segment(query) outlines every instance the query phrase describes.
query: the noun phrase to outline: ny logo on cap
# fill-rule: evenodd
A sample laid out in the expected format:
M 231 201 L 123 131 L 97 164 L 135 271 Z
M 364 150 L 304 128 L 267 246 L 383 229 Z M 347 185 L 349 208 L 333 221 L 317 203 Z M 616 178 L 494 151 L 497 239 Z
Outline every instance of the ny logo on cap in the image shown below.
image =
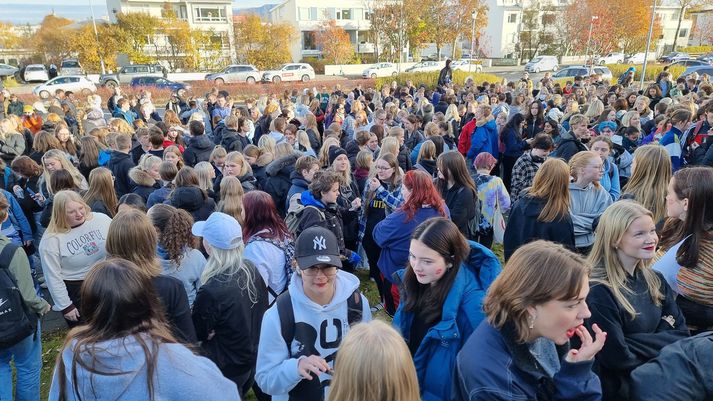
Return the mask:
M 316 250 L 323 251 L 321 250 L 326 250 L 326 239 L 322 236 L 317 236 L 319 237 L 314 237 L 313 242 L 313 249 Z

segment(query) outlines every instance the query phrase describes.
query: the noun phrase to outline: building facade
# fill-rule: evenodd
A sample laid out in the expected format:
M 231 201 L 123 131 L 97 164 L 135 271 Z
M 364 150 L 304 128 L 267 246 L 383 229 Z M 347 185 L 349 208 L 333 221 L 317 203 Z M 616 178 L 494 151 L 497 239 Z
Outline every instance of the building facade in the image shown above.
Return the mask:
M 212 32 L 212 41 L 219 50 L 215 56 L 221 58 L 217 63 L 227 64 L 235 61 L 235 49 L 233 23 L 232 0 L 106 0 L 110 21 L 115 24 L 117 14 L 143 13 L 158 17 L 164 17 L 165 7 L 169 5 L 176 17 L 187 22 L 190 28 Z M 147 53 L 151 54 L 161 50 L 166 39 L 158 36 L 150 39 L 150 44 L 146 46 Z M 161 57 L 160 53 L 155 55 Z
M 320 57 L 322 53 L 316 42 L 316 35 L 320 28 L 325 22 L 333 20 L 348 33 L 355 52 L 359 54 L 368 54 L 374 52 L 374 46 L 366 40 L 371 26 L 368 9 L 364 0 L 343 0 L 336 3 L 329 0 L 287 0 L 269 10 L 268 23 L 287 23 L 293 26 L 295 33 L 291 39 L 290 51 L 293 62 L 297 62 L 305 58 Z

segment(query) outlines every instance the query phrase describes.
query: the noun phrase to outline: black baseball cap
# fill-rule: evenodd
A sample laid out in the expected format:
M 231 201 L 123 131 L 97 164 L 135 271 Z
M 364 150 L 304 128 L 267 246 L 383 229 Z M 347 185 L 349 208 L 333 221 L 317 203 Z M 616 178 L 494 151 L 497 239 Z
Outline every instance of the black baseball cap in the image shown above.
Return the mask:
M 337 239 L 335 235 L 329 230 L 325 228 L 316 226 L 305 229 L 298 237 L 296 241 L 295 258 L 296 258 L 298 267 L 302 270 L 308 269 L 316 265 L 324 264 L 341 268 L 342 264 Z

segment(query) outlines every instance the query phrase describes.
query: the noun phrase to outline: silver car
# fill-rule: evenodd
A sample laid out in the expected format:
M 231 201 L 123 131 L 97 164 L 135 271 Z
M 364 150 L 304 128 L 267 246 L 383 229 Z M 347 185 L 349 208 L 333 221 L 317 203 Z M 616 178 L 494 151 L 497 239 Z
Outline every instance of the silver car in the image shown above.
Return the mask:
M 85 72 L 81 65 L 77 59 L 66 59 L 61 62 L 60 68 L 59 75 L 85 75 Z
M 228 83 L 242 83 L 246 82 L 251 84 L 261 80 L 262 74 L 257 68 L 252 65 L 232 65 L 227 67 L 224 71 L 216 73 L 208 74 L 205 76 L 205 80 L 212 81 L 217 84 Z
M 0 64 L 0 77 L 3 77 L 12 76 L 20 70 L 16 67 L 12 66 L 8 64 Z

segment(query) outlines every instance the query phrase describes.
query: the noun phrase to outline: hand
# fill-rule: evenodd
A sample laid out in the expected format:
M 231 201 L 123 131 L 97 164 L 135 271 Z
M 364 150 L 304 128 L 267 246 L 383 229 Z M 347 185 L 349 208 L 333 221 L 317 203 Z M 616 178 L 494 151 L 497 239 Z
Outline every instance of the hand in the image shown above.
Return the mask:
M 80 316 L 78 309 L 74 309 L 64 314 L 65 319 L 75 322 L 79 320 Z
M 23 242 L 23 246 L 30 246 L 32 244 L 32 240 L 28 240 Z
M 361 198 L 356 198 L 352 201 L 351 206 L 351 210 L 356 210 L 360 208 L 362 204 Z
M 32 197 L 34 200 L 42 204 L 44 204 L 46 200 L 46 199 L 43 195 L 39 193 L 35 193 Z
M 370 191 L 376 191 L 381 185 L 381 184 L 377 178 L 375 177 L 369 181 L 369 187 Z
M 40 315 L 44 316 L 46 314 L 52 309 L 52 306 L 48 303 L 47 303 L 41 312 Z
M 595 338 L 593 341 L 592 337 L 586 328 L 582 325 L 576 328 L 575 332 L 579 337 L 582 343 L 579 350 L 573 349 L 569 351 L 565 357 L 565 361 L 572 363 L 587 361 L 593 359 L 596 354 L 602 349 L 605 342 L 607 333 L 602 331 L 596 323 L 591 327 L 595 333 Z
M 298 363 L 298 372 L 303 378 L 308 380 L 312 380 L 311 372 L 318 376 L 322 373 L 329 371 L 330 367 L 324 359 L 316 355 L 312 355 L 308 357 L 301 358 Z
M 700 145 L 696 142 L 692 142 L 690 146 L 692 150 L 693 150 L 697 149 Z

